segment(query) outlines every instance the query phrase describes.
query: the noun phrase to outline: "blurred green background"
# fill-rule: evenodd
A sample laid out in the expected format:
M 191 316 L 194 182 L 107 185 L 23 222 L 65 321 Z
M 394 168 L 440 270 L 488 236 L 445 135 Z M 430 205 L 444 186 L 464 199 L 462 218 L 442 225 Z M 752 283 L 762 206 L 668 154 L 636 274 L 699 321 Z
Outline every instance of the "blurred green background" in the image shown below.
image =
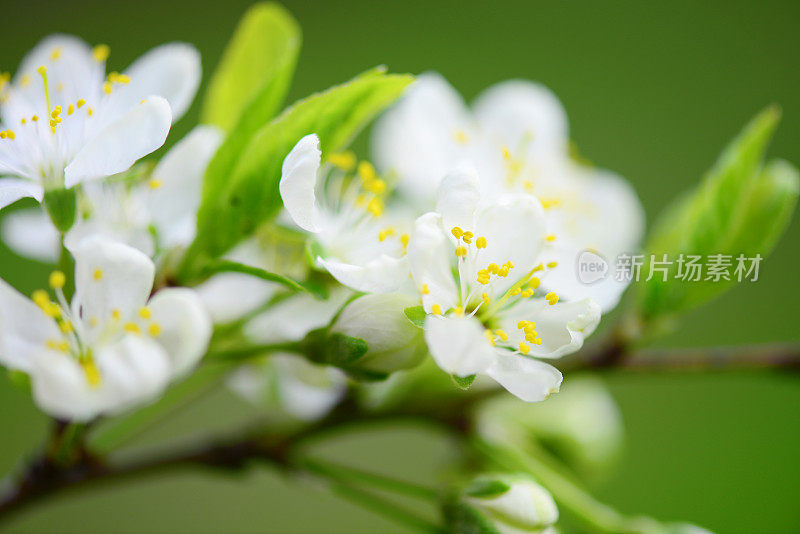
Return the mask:
M 304 45 L 290 98 L 296 99 L 382 62 L 397 72 L 439 70 L 469 99 L 491 83 L 516 76 L 541 81 L 559 94 L 569 113 L 573 137 L 588 158 L 629 178 L 637 188 L 651 221 L 668 200 L 701 177 L 724 145 L 754 113 L 771 101 L 781 104 L 785 115 L 769 154 L 800 164 L 800 31 L 800 2 L 592 2 L 383 1 L 284 1 L 303 27 Z M 662 519 L 690 521 L 720 532 L 800 532 L 800 454 L 800 384 L 796 376 L 765 373 L 696 375 L 613 374 L 605 378 L 622 409 L 628 433 L 625 456 L 615 473 L 595 490 L 598 496 L 627 512 L 648 513 Z M 255 467 L 239 479 L 212 473 L 192 472 L 64 496 L 22 516 L 8 526 L 10 531 L 123 532 L 159 531 L 394 532 L 399 528 L 311 486 L 286 482 L 266 468 Z M 0 2 L 4 17 L 0 69 L 13 71 L 23 54 L 43 36 L 56 31 L 78 34 L 91 43 L 109 43 L 111 68 L 120 69 L 150 47 L 172 39 L 191 42 L 200 49 L 207 78 L 248 1 L 26 2 Z M 800 340 L 797 263 L 800 259 L 800 221 L 797 217 L 775 253 L 762 264 L 761 280 L 739 287 L 689 317 L 677 332 L 659 343 L 664 346 L 699 346 Z M 453 452 L 441 436 L 411 428 L 345 438 L 330 446 L 329 453 L 419 480 L 433 480 L 433 470 Z M 47 423 L 25 396 L 0 379 L 0 475 L 8 472 L 41 442 Z M 253 412 L 221 390 L 147 439 L 223 428 Z M 0 246 L 0 275 L 26 292 L 43 285 L 48 268 L 19 259 Z M 190 129 L 196 119 L 198 105 L 173 129 L 172 143 Z

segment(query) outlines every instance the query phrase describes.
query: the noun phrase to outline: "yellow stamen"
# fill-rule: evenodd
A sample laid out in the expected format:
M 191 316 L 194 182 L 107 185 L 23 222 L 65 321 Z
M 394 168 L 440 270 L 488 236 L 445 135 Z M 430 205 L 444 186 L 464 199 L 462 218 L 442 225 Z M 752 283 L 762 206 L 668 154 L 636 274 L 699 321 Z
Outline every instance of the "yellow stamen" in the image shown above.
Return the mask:
M 547 267 L 550 268 L 555 268 L 558 264 L 558 262 L 554 261 L 552 262 L 547 263 Z
M 94 270 L 93 275 L 93 279 L 96 281 L 100 281 L 103 277 L 103 273 L 102 269 L 98 269 L 100 268 Z
M 495 346 L 495 340 L 491 330 L 487 329 L 484 332 L 484 334 L 487 339 L 492 346 Z
M 470 244 L 474 235 L 471 231 L 465 231 L 462 237 L 463 241 L 468 244 Z
M 61 57 L 62 51 L 60 47 L 55 47 L 52 51 L 50 55 L 50 59 L 54 61 L 56 61 Z
M 153 337 L 157 337 L 159 336 L 161 332 L 161 328 L 159 324 L 154 322 L 149 325 L 148 330 L 149 335 Z
M 483 303 L 487 306 L 489 306 L 490 302 L 490 298 L 488 294 L 484 292 L 481 296 L 482 298 Z
M 381 200 L 377 198 L 373 198 L 368 202 L 366 210 L 370 212 L 373 216 L 378 217 L 382 215 L 384 206 Z
M 105 44 L 100 44 L 95 46 L 93 50 L 93 57 L 95 61 L 100 62 L 105 62 L 110 54 L 110 47 Z
M 56 270 L 51 273 L 49 277 L 49 283 L 50 287 L 54 289 L 58 289 L 63 288 L 66 282 L 66 277 L 64 273 L 60 271 Z
M 508 340 L 508 335 L 505 331 L 501 329 L 497 329 L 496 331 L 495 329 L 495 334 L 504 342 Z
M 432 313 L 436 315 L 441 315 L 442 313 L 441 308 L 439 304 L 434 304 L 431 309 L 431 313 Z
M 455 253 L 457 257 L 462 257 L 466 256 L 467 252 L 467 251 L 466 247 L 462 246 L 458 246 L 456 249 Z
M 61 332 L 66 334 L 71 332 L 73 331 L 73 327 L 70 321 L 62 321 L 60 322 L 59 323 L 59 327 L 61 331 Z
M 149 319 L 152 315 L 152 313 L 150 309 L 146 307 L 142 307 L 139 311 L 139 316 L 143 319 Z
M 453 134 L 454 140 L 460 144 L 465 144 L 469 142 L 469 138 L 467 134 L 462 130 L 456 130 Z
M 76 103 L 77 108 L 80 109 L 86 103 L 84 99 L 79 99 Z
M 556 240 L 556 236 L 554 234 L 550 234 L 545 237 L 545 240 L 549 242 L 552 242 Z
M 149 179 L 148 184 L 149 188 L 153 190 L 161 188 L 163 186 L 163 182 L 161 180 L 155 179 Z
M 139 326 L 135 323 L 131 322 L 127 322 L 124 326 L 124 330 L 130 333 L 136 334 L 140 334 L 141 330 Z
M 329 155 L 328 160 L 333 165 L 345 171 L 350 172 L 355 168 L 357 159 L 355 155 L 352 151 L 345 151 L 347 152 L 338 153 Z
M 358 165 L 357 173 L 364 182 L 369 182 L 377 178 L 377 174 L 372 164 L 367 161 L 361 161 Z
M 523 342 L 519 342 L 519 350 L 522 354 L 526 355 L 528 354 L 530 350 L 530 346 Z
M 487 240 L 485 236 L 481 236 L 476 239 L 476 248 L 481 249 L 486 248 L 487 244 Z
M 549 304 L 552 305 L 556 304 L 559 300 L 557 294 L 554 292 L 550 292 L 545 295 L 545 299 L 548 300 Z
M 40 308 L 44 308 L 48 304 L 50 303 L 49 295 L 46 291 L 42 289 L 37 289 L 32 294 L 32 299 Z
M 121 313 L 119 309 L 114 309 L 111 311 L 112 319 L 117 320 L 117 321 L 121 319 Z
M 429 288 L 427 284 L 423 284 L 421 289 L 420 292 L 425 295 L 429 294 L 430 292 Z
M 464 235 L 464 231 L 459 227 L 453 227 L 451 230 L 452 235 L 458 239 L 459 239 Z
M 43 65 L 38 67 L 37 71 L 40 75 L 42 77 L 45 95 L 47 113 L 50 115 L 51 109 L 49 90 L 47 72 L 47 68 Z
M 93 359 L 90 357 L 81 361 L 81 365 L 83 369 L 89 384 L 92 388 L 96 388 L 100 385 L 101 379 L 100 373 Z

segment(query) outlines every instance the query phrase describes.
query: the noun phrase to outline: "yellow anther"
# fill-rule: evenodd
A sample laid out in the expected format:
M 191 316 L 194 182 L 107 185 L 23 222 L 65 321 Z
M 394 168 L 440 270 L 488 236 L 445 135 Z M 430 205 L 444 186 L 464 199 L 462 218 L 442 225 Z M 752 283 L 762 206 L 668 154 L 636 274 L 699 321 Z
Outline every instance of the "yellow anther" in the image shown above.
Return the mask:
M 458 239 L 459 239 L 464 235 L 464 231 L 459 227 L 453 227 L 451 230 L 452 235 Z
M 22 87 L 26 87 L 31 84 L 31 79 L 30 75 L 26 74 L 22 76 L 21 81 L 21 85 Z
M 488 275 L 484 276 L 480 276 L 480 275 L 477 277 L 477 281 L 483 285 L 486 285 L 490 283 L 490 278 Z
M 89 107 L 87 107 L 87 116 L 91 117 L 92 116 L 94 112 L 93 108 Z
M 462 306 L 456 306 L 458 307 L 454 308 L 454 313 L 458 315 L 459 316 L 463 316 L 464 310 Z
M 501 329 L 497 329 L 496 331 L 495 329 L 495 334 L 504 342 L 508 340 L 508 335 L 505 331 Z
M 427 284 L 423 284 L 420 291 L 423 295 L 426 295 L 430 293 L 430 292 L 429 288 Z
M 531 277 L 527 283 L 527 285 L 531 288 L 535 289 L 539 287 L 541 283 L 541 280 L 537 277 Z
M 58 105 L 51 111 L 50 116 L 55 119 L 56 118 L 62 113 L 62 106 Z
M 155 179 L 149 179 L 148 184 L 149 188 L 153 190 L 161 188 L 163 186 L 163 182 L 161 180 Z
M 92 388 L 96 388 L 100 385 L 101 379 L 100 373 L 93 359 L 91 357 L 85 359 L 81 361 L 81 365 L 83 369 L 87 379 L 87 381 Z
M 522 329 L 530 322 L 525 320 L 520 320 L 519 322 L 518 320 L 517 327 L 518 329 Z
M 468 244 L 470 244 L 474 235 L 471 231 L 465 231 L 462 237 L 463 241 Z
M 62 314 L 61 309 L 58 304 L 48 301 L 42 308 L 43 312 L 48 316 L 52 318 L 56 319 L 60 318 Z
M 100 44 L 95 46 L 93 50 L 93 58 L 98 62 L 105 62 L 110 54 L 110 47 L 104 44 Z
M 377 178 L 377 174 L 373 166 L 370 162 L 366 161 L 362 161 L 358 163 L 357 173 L 364 182 L 369 182 Z
M 6 132 L 10 140 L 14 140 L 15 139 L 15 135 L 14 131 L 9 129 Z
M 521 291 L 520 296 L 522 298 L 529 298 L 532 296 L 533 296 L 534 291 L 530 288 L 523 291 Z
M 548 300 L 549 304 L 552 305 L 556 304 L 558 301 L 558 297 L 556 293 L 554 292 L 550 292 L 545 295 L 545 299 Z
M 484 329 L 484 334 L 487 339 L 492 346 L 495 346 L 495 340 L 491 330 L 487 329 L 485 331 Z
M 27 119 L 23 117 L 21 120 L 21 124 L 24 125 L 27 123 Z
M 135 323 L 131 322 L 127 322 L 123 327 L 125 331 L 131 333 L 136 334 L 140 334 L 141 330 L 139 326 Z
M 86 103 L 84 99 L 79 99 L 76 103 L 77 108 L 80 109 Z
M 514 268 L 515 267 L 512 261 L 511 260 L 507 260 L 504 264 L 504 266 L 506 266 L 510 269 Z
M 466 247 L 462 246 L 458 246 L 456 249 L 455 253 L 457 257 L 463 257 L 467 255 L 467 251 Z
M 511 160 L 512 156 L 510 151 L 508 147 L 504 146 L 502 149 L 503 158 L 506 160 Z
M 66 334 L 71 332 L 73 331 L 73 327 L 71 322 L 67 321 L 60 321 L 59 323 L 59 327 L 61 331 L 61 332 Z
M 537 338 L 537 333 L 534 331 L 527 332 L 526 330 L 525 336 L 525 340 L 531 343 L 535 343 Z
M 34 114 L 31 118 L 31 119 L 33 122 L 37 122 L 39 119 L 38 115 L 36 115 Z
M 116 320 L 120 320 L 121 318 L 121 313 L 119 309 L 113 309 L 111 312 L 112 319 Z
M 549 209 L 557 207 L 561 205 L 561 200 L 559 199 L 540 199 L 543 207 L 545 209 Z
M 433 304 L 431 308 L 431 313 L 432 313 L 436 315 L 441 315 L 442 313 L 441 308 L 439 304 Z
M 108 81 L 103 83 L 103 92 L 106 94 L 111 94 L 112 90 L 112 84 Z
M 34 303 L 36 303 L 40 308 L 44 308 L 50 301 L 47 291 L 42 289 L 38 289 L 33 292 L 31 297 Z
M 541 345 L 542 343 L 542 339 L 537 337 L 533 342 L 533 343 L 537 345 Z
M 544 270 L 544 264 L 542 263 L 540 263 L 532 269 L 532 272 L 535 272 Z
M 520 287 L 515 285 L 510 291 L 510 295 L 513 296 L 519 295 L 521 291 L 521 289 Z
M 70 103 L 68 106 L 67 113 L 67 115 L 72 115 L 74 112 L 75 108 L 74 104 Z
M 380 231 L 378 237 L 380 242 L 384 241 L 395 233 L 395 229 L 392 227 L 388 227 Z
M 53 350 L 57 350 L 62 351 L 66 352 L 68 345 L 65 347 L 63 346 L 67 343 L 58 341 L 52 339 L 48 339 L 45 344 L 48 349 Z
M 148 330 L 148 334 L 152 336 L 153 337 L 157 337 L 159 336 L 161 332 L 161 328 L 159 324 L 154 322 L 149 325 Z
M 55 47 L 52 51 L 50 55 L 50 59 L 54 61 L 58 60 L 61 56 L 63 50 L 59 47 Z
M 465 144 L 469 142 L 469 137 L 465 131 L 461 130 L 456 130 L 453 134 L 455 141 L 461 144 Z
M 90 327 L 96 327 L 99 323 L 99 321 L 97 317 L 96 316 L 92 316 L 91 318 L 90 316 L 89 323 Z
M 526 355 L 528 354 L 530 350 L 530 346 L 523 342 L 519 342 L 519 350 L 522 354 Z
M 556 236 L 554 234 L 550 234 L 545 237 L 545 241 L 552 242 L 556 240 Z
M 476 248 L 481 249 L 486 248 L 487 244 L 487 240 L 485 236 L 481 236 L 476 239 Z
M 350 172 L 355 168 L 357 160 L 355 154 L 351 151 L 345 151 L 347 152 L 338 153 L 329 155 L 328 160 L 331 164 L 345 171 Z
M 45 66 L 43 65 L 42 65 L 37 68 L 37 73 L 43 76 L 44 76 L 47 74 L 47 70 Z
M 56 270 L 51 273 L 49 277 L 49 283 L 50 287 L 54 289 L 58 289 L 63 288 L 66 282 L 66 277 L 64 273 L 60 271 Z
M 536 326 L 536 322 L 532 321 L 526 321 L 526 323 L 523 329 L 526 333 L 530 331 L 535 331 Z
M 487 306 L 489 306 L 490 302 L 490 298 L 488 294 L 484 292 L 481 296 L 483 303 Z
M 558 263 L 559 262 L 553 261 L 548 263 L 547 262 L 547 267 L 552 269 L 553 268 L 557 267 Z
M 138 313 L 141 318 L 144 319 L 149 319 L 152 315 L 152 313 L 150 309 L 146 307 L 141 307 L 143 308 L 140 308 Z
M 372 214 L 373 216 L 377 217 L 381 216 L 383 212 L 384 206 L 381 200 L 377 198 L 372 198 L 368 203 L 366 208 L 368 212 Z
M 503 267 L 499 269 L 497 275 L 501 277 L 507 277 L 509 273 L 509 269 L 507 265 L 504 265 Z
M 386 189 L 386 182 L 380 179 L 375 179 L 370 181 L 365 182 L 364 187 L 368 191 L 379 195 L 385 193 Z
M 399 239 L 404 249 L 408 246 L 410 239 L 410 238 L 409 234 L 402 234 Z
M 102 270 L 98 268 L 93 271 L 93 280 L 98 281 L 102 279 L 104 274 Z
M 492 274 L 498 274 L 500 268 L 497 264 L 493 263 L 491 263 L 487 266 L 487 270 Z

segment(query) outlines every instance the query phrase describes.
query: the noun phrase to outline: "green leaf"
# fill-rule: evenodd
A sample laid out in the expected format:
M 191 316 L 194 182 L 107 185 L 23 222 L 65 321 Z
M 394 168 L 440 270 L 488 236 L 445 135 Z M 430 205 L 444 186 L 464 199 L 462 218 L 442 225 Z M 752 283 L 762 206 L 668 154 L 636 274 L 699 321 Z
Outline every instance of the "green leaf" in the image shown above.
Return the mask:
M 198 236 L 187 254 L 182 275 L 186 277 L 189 271 L 210 258 L 218 257 L 254 231 L 258 225 L 274 216 L 282 204 L 278 189 L 283 160 L 300 138 L 314 132 L 321 138 L 323 155 L 341 150 L 377 113 L 396 99 L 413 78 L 409 75 L 389 75 L 379 68 L 367 72 L 347 83 L 311 96 L 296 103 L 259 130 L 252 138 L 232 169 L 219 177 L 219 183 L 209 183 L 216 178 L 209 173 L 204 184 L 203 197 L 198 216 Z
M 236 272 L 246 274 L 268 281 L 277 283 L 296 291 L 302 291 L 307 292 L 319 299 L 326 299 L 328 294 L 326 287 L 321 284 L 313 283 L 299 282 L 288 277 L 267 271 L 263 269 L 233 261 L 225 260 L 217 260 L 205 266 L 204 273 L 207 275 L 223 272 Z
M 476 377 L 476 375 L 472 375 L 465 377 L 460 377 L 456 375 L 451 375 L 452 380 L 456 386 L 460 389 L 465 390 L 469 389 Z
M 484 498 L 488 498 L 486 499 L 497 497 L 505 493 L 511 489 L 510 485 L 500 480 L 486 477 L 481 477 L 472 481 L 463 491 L 464 494 L 471 497 Z
M 209 83 L 202 107 L 201 122 L 216 125 L 229 133 L 243 119 L 248 120 L 251 132 L 262 125 L 277 112 L 288 89 L 301 45 L 301 31 L 297 23 L 289 12 L 277 3 L 260 3 L 251 7 L 243 17 L 224 52 L 221 60 Z
M 646 319 L 673 315 L 702 305 L 732 286 L 733 281 L 684 281 L 677 278 L 677 260 L 681 254 L 701 256 L 720 254 L 732 256 L 731 275 L 736 267 L 736 258 L 741 254 L 748 258 L 769 253 L 787 225 L 797 199 L 797 171 L 787 162 L 774 162 L 762 168 L 764 152 L 780 118 L 780 110 L 775 107 L 769 107 L 756 116 L 724 151 L 714 166 L 695 190 L 685 194 L 666 209 L 654 228 L 647 245 L 647 259 L 652 254 L 659 260 L 664 253 L 673 262 L 665 279 L 657 271 L 650 280 L 641 282 L 641 310 Z M 641 277 L 646 279 L 648 270 L 646 265 Z
M 54 227 L 61 233 L 66 233 L 75 223 L 77 211 L 77 205 L 76 192 L 75 188 L 65 189 L 52 189 L 44 193 L 43 203 Z
M 443 514 L 446 526 L 446 532 L 454 534 L 499 534 L 499 531 L 486 516 L 472 506 L 460 501 L 451 500 L 445 502 L 443 506 Z
M 405 315 L 411 323 L 420 328 L 423 328 L 425 319 L 427 314 L 425 312 L 423 306 L 419 305 L 419 306 L 408 307 L 403 310 Z

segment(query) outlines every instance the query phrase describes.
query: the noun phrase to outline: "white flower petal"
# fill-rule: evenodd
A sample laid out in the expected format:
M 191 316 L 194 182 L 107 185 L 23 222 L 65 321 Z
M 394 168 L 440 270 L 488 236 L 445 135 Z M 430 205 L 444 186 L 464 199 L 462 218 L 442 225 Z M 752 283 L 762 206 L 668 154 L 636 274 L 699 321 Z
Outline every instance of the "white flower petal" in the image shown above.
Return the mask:
M 522 80 L 509 80 L 495 85 L 487 89 L 476 99 L 473 109 L 480 127 L 489 134 L 496 143 L 506 146 L 513 151 L 522 145 L 528 154 L 534 157 L 551 153 L 566 154 L 569 139 L 567 117 L 562 105 L 554 93 L 542 85 Z
M 129 320 L 137 316 L 138 311 L 145 306 L 153 285 L 155 269 L 153 262 L 144 254 L 132 247 L 97 235 L 83 239 L 72 253 L 75 259 L 75 294 L 72 304 L 73 308 L 81 311 L 81 316 L 84 321 L 91 321 L 95 318 L 99 329 L 109 321 L 113 320 L 112 313 L 117 309 L 121 320 Z
M 22 256 L 46 263 L 54 263 L 58 260 L 60 246 L 58 233 L 44 209 L 38 208 L 16 210 L 3 218 L 0 233 L 5 244 L 16 253 Z
M 37 70 L 41 65 L 47 68 L 48 81 L 51 88 L 61 87 L 59 94 L 69 101 L 74 101 L 78 98 L 90 99 L 94 97 L 103 78 L 104 63 L 94 60 L 91 46 L 75 36 L 60 34 L 53 34 L 42 39 L 23 59 L 15 75 L 14 82 L 17 87 L 23 86 L 22 78 L 26 76 L 30 78 L 30 92 L 25 91 L 26 96 L 33 96 L 44 105 L 44 93 L 41 89 L 41 82 Z M 38 83 L 38 87 L 33 85 Z
M 97 388 L 90 388 L 91 393 L 99 397 L 99 410 L 103 413 L 117 413 L 154 399 L 165 389 L 171 377 L 172 370 L 169 359 L 163 347 L 150 338 L 132 334 L 124 337 L 115 344 L 98 347 L 95 357 L 95 361 L 100 377 L 100 382 Z
M 132 106 L 150 95 L 161 96 L 169 102 L 174 122 L 180 119 L 189 107 L 197 91 L 200 82 L 202 71 L 200 55 L 197 49 L 190 44 L 174 42 L 162 45 L 152 49 L 137 59 L 124 73 L 130 77 L 130 83 L 115 88 L 116 97 Z
M 463 135 L 468 141 L 473 134 L 469 112 L 460 96 L 440 74 L 426 73 L 417 78 L 398 103 L 380 118 L 373 129 L 372 148 L 376 164 L 382 172 L 395 172 L 402 178 L 397 185 L 405 194 L 414 199 L 423 207 L 432 207 L 440 180 L 460 161 L 470 157 L 470 143 L 464 143 Z
M 319 232 L 319 208 L 317 204 L 315 191 L 321 158 L 321 152 L 319 148 L 319 140 L 316 134 L 309 134 L 301 139 L 286 157 L 283 163 L 279 189 L 285 207 L 294 222 L 303 229 L 310 232 Z
M 430 312 L 433 305 L 438 304 L 443 312 L 457 304 L 458 292 L 451 269 L 451 259 L 454 253 L 453 247 L 447 236 L 443 232 L 441 225 L 441 217 L 436 213 L 427 213 L 416 220 L 408 248 L 408 257 L 410 268 L 415 285 L 421 290 L 423 305 L 426 311 Z
M 601 317 L 601 310 L 598 304 L 588 298 L 574 302 L 560 302 L 551 306 L 545 299 L 524 299 L 503 315 L 501 324 L 509 335 L 510 344 L 515 345 L 524 340 L 522 332 L 517 327 L 518 322 L 522 320 L 535 321 L 537 334 L 542 341 L 541 345 L 529 344 L 531 348 L 530 355 L 540 357 L 555 358 L 575 352 L 581 348 L 585 339 L 596 329 Z
M 34 367 L 31 373 L 31 384 L 34 401 L 41 410 L 53 417 L 66 420 L 83 421 L 91 420 L 99 414 L 102 409 L 100 405 L 101 397 L 89 384 L 84 370 L 75 358 L 69 354 L 48 350 L 42 350 L 34 360 Z
M 165 99 L 154 96 L 135 106 L 102 130 L 81 149 L 65 169 L 65 186 L 71 187 L 83 181 L 113 175 L 129 169 L 137 160 L 162 146 L 170 129 L 172 118 L 169 105 Z
M 203 178 L 207 165 L 222 141 L 222 132 L 218 128 L 210 126 L 198 126 L 172 148 L 159 162 L 152 174 L 151 183 L 158 184 L 158 188 L 147 191 L 146 196 L 154 224 L 158 231 L 161 244 L 168 247 L 188 244 L 194 236 L 197 210 L 199 206 Z
M 492 288 L 496 296 L 501 295 L 512 285 L 540 262 L 539 256 L 545 242 L 546 228 L 544 212 L 540 202 L 532 195 L 521 194 L 513 196 L 503 196 L 476 213 L 476 236 L 484 236 L 487 241 L 487 247 L 479 252 L 477 269 L 483 269 L 490 263 L 501 265 L 510 260 L 514 266 L 509 275 L 504 278 L 493 278 Z
M 483 372 L 493 364 L 496 359 L 496 351 L 488 341 L 484 333 L 484 329 L 477 319 L 468 317 L 427 315 L 424 326 L 424 337 L 433 358 L 439 367 L 446 372 L 457 376 L 464 377 Z
M 214 323 L 227 323 L 240 318 L 264 304 L 276 293 L 278 286 L 274 283 L 265 281 L 247 274 L 233 273 L 221 273 L 213 276 L 195 288 L 212 318 Z
M 528 402 L 537 402 L 546 399 L 549 395 L 558 391 L 563 378 L 561 372 L 550 365 L 531 358 L 503 350 L 498 350 L 496 362 L 486 370 L 487 374 L 507 390 L 522 400 Z
M 163 346 L 172 364 L 172 377 L 181 376 L 193 368 L 205 353 L 212 333 L 212 325 L 211 320 L 202 302 L 195 291 L 185 288 L 166 288 L 157 292 L 147 305 L 152 313 L 151 321 L 159 326 L 160 332 L 156 337 L 156 341 Z
M 8 177 L 4 177 L 0 179 L 0 209 L 9 205 L 22 198 L 29 197 L 34 198 L 41 203 L 43 196 L 43 188 L 37 183 L 27 180 Z
M 599 169 L 575 168 L 571 195 L 580 199 L 573 210 L 568 206 L 548 212 L 549 221 L 557 238 L 553 245 L 554 253 L 551 257 L 563 266 L 552 271 L 547 278 L 547 286 L 568 300 L 590 296 L 599 303 L 605 312 L 616 306 L 628 283 L 616 280 L 614 262 L 619 254 L 634 254 L 638 251 L 645 224 L 645 215 L 639 199 L 629 182 L 612 172 Z M 587 250 L 599 255 L 609 263 L 607 275 L 602 279 L 590 284 L 583 283 L 578 277 L 578 259 L 581 253 Z
M 478 175 L 473 167 L 466 165 L 461 166 L 443 178 L 438 190 L 436 210 L 442 217 L 442 225 L 446 232 L 455 227 L 459 227 L 463 230 L 474 230 L 475 212 L 480 199 L 480 185 Z
M 35 355 L 45 349 L 47 340 L 60 340 L 62 336 L 55 322 L 44 314 L 40 308 L 29 299 L 25 297 L 0 278 L 0 363 L 9 368 L 22 370 L 27 372 L 32 368 Z
M 317 262 L 342 284 L 360 292 L 369 293 L 391 293 L 408 284 L 409 276 L 408 260 L 404 257 L 396 258 L 384 254 L 362 265 L 355 265 L 330 259 L 317 258 Z

